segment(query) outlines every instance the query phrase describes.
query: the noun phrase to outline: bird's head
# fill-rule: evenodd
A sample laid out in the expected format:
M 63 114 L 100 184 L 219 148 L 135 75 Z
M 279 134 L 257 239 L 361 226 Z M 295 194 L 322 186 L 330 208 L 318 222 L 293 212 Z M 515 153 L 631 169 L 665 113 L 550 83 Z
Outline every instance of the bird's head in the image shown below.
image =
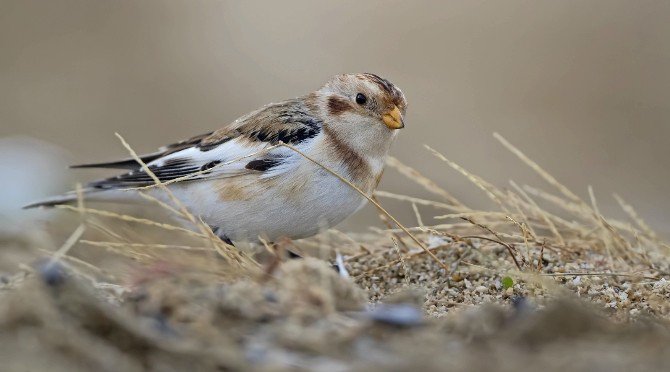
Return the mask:
M 328 114 L 334 118 L 340 118 L 350 121 L 355 121 L 361 124 L 381 124 L 390 130 L 396 130 L 404 127 L 404 116 L 407 103 L 402 91 L 389 81 L 371 73 L 364 73 L 360 74 L 344 74 L 335 76 L 318 91 L 324 102 Z
M 403 92 L 389 81 L 374 74 L 368 73 L 359 74 L 344 74 L 335 76 L 331 79 L 317 91 L 310 96 L 321 114 L 324 121 L 324 128 L 334 134 L 348 142 L 354 149 L 364 151 L 370 154 L 378 153 L 385 154 L 399 130 L 405 126 L 404 119 L 407 103 Z

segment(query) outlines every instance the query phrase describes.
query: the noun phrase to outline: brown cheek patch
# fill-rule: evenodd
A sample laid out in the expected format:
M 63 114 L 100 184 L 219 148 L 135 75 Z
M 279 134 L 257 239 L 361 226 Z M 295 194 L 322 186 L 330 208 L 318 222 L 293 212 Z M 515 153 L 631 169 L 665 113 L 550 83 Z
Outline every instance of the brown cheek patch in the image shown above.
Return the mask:
M 341 114 L 345 112 L 351 108 L 351 107 L 348 101 L 339 97 L 332 96 L 328 98 L 328 105 L 329 113 L 336 116 Z

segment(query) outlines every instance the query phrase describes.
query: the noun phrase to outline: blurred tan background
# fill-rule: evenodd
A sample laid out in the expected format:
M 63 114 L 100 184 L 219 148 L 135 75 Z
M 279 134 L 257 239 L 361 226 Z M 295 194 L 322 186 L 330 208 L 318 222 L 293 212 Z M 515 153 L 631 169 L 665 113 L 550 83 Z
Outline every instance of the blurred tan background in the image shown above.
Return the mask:
M 376 72 L 402 87 L 409 101 L 407 125 L 393 151 L 395 156 L 426 173 L 458 197 L 479 206 L 489 205 L 484 196 L 465 180 L 424 151 L 421 144 L 429 144 L 468 169 L 497 184 L 506 186 L 508 179 L 542 185 L 536 177 L 493 139 L 491 133 L 498 131 L 585 198 L 587 184 L 593 184 L 604 212 L 620 216 L 610 195 L 615 190 L 636 207 L 653 226 L 666 233 L 670 198 L 666 195 L 670 174 L 670 1 L 364 1 L 143 1 L 0 0 L 0 138 L 25 134 L 67 149 L 72 162 L 101 161 L 127 155 L 112 133 L 121 132 L 138 151 L 150 151 L 163 144 L 216 128 L 265 103 L 301 95 L 318 87 L 332 75 L 344 72 Z M 390 170 L 382 183 L 382 189 L 417 196 L 428 196 L 424 191 Z M 370 207 L 346 223 L 348 228 L 369 224 L 374 212 Z M 412 211 L 407 205 L 390 204 L 392 211 L 411 221 Z M 70 172 L 69 183 L 101 174 Z M 24 167 L 21 161 L 1 153 L 10 167 Z M 13 180 L 4 178 L 5 188 Z

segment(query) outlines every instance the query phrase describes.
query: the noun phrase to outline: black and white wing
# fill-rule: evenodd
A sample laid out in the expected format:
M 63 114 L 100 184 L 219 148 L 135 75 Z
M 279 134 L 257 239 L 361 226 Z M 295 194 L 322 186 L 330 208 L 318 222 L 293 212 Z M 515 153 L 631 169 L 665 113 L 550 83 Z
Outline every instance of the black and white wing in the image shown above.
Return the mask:
M 291 156 L 296 155 L 288 148 L 277 148 L 265 153 L 267 148 L 282 142 L 299 146 L 304 145 L 321 132 L 322 122 L 309 113 L 307 109 L 297 99 L 276 104 L 272 104 L 239 119 L 228 127 L 161 148 L 158 152 L 152 153 L 141 157 L 151 171 L 163 182 L 188 177 L 182 181 L 190 181 L 208 178 L 222 178 L 255 172 L 267 172 L 279 167 Z M 96 189 L 117 189 L 141 187 L 152 185 L 154 181 L 133 158 L 106 163 L 78 165 L 74 168 L 127 168 L 129 172 L 113 177 L 92 182 L 86 186 Z

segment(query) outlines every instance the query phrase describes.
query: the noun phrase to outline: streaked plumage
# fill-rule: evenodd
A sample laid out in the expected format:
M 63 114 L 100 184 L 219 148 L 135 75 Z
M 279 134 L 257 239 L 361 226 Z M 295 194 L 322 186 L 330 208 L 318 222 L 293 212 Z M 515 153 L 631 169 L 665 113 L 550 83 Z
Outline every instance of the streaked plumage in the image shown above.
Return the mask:
M 291 144 L 313 159 L 334 170 L 370 195 L 379 181 L 390 146 L 403 122 L 406 104 L 403 93 L 388 81 L 373 74 L 348 74 L 336 76 L 318 90 L 305 96 L 268 105 L 244 116 L 224 128 L 161 148 L 158 152 L 145 155 L 142 159 L 162 182 L 201 173 L 169 185 L 173 192 L 194 214 L 198 215 L 220 235 L 233 241 L 245 240 L 256 241 L 261 236 L 271 241 L 284 237 L 296 239 L 310 236 L 337 224 L 364 205 L 366 199 L 334 176 L 290 149 L 281 146 L 266 152 L 262 151 L 281 142 Z M 91 200 L 114 201 L 136 201 L 136 193 L 130 189 L 154 184 L 152 179 L 133 159 L 114 162 L 74 166 L 80 168 L 93 167 L 127 169 L 127 173 L 89 183 L 84 191 Z M 75 198 L 71 193 L 27 206 L 48 206 L 70 202 Z M 161 190 L 151 189 L 156 197 L 165 197 Z

